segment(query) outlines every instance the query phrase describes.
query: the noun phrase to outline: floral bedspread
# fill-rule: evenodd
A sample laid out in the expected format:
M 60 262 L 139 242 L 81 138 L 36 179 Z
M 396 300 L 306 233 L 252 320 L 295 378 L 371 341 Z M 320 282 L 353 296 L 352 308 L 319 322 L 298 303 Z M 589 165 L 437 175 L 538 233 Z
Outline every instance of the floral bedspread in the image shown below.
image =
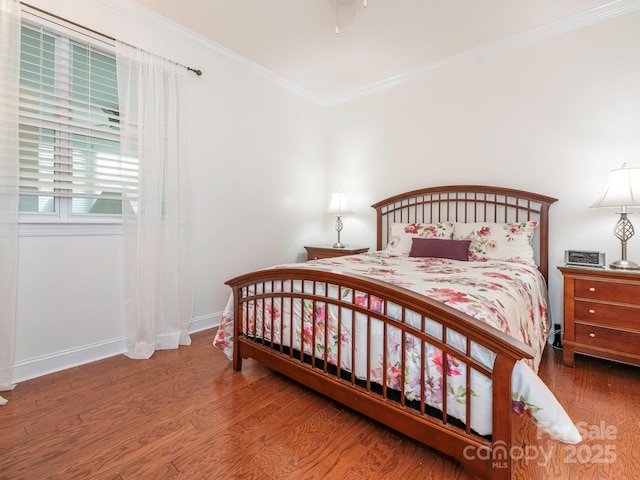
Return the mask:
M 546 284 L 536 267 L 518 263 L 490 261 L 471 262 L 434 258 L 416 258 L 379 252 L 313 261 L 286 266 L 300 268 L 324 268 L 376 278 L 411 290 L 448 305 L 503 331 L 535 349 L 534 359 L 517 361 L 512 376 L 512 395 L 514 412 L 528 415 L 543 429 L 558 439 L 568 443 L 578 443 L 582 437 L 562 407 L 536 373 L 547 338 L 548 326 Z M 425 363 L 426 376 L 424 389 L 420 388 L 420 342 L 409 335 L 405 342 L 405 370 L 403 375 L 401 368 L 402 343 L 399 328 L 387 331 L 387 366 L 382 365 L 384 342 L 374 342 L 370 351 L 371 365 L 370 376 L 373 381 L 383 383 L 382 370 L 386 369 L 387 385 L 399 391 L 403 385 L 408 400 L 419 400 L 423 390 L 426 403 L 441 410 L 443 406 L 443 352 L 439 349 L 427 344 Z M 466 401 L 472 401 L 471 428 L 483 436 L 491 433 L 491 381 L 478 372 L 471 371 L 470 392 L 466 391 L 466 367 L 451 356 L 447 356 L 447 414 L 466 423 Z M 311 328 L 313 318 L 321 314 L 328 324 L 328 342 L 324 337 L 324 328 L 317 331 L 315 348 L 335 364 L 338 340 L 349 345 L 356 332 L 343 329 L 340 340 L 337 335 L 336 312 L 312 311 L 301 304 L 293 307 L 296 311 L 294 318 L 305 318 L 304 326 L 300 321 L 294 327 L 303 338 L 306 328 Z M 233 351 L 233 301 L 230 297 L 214 342 L 231 359 Z M 344 355 L 340 367 L 354 372 L 358 378 L 366 378 L 366 361 L 358 360 L 352 366 L 350 356 Z M 474 354 L 481 363 L 490 366 L 493 360 L 492 353 L 481 347 Z M 279 331 L 264 332 L 266 338 L 277 343 L 289 336 Z M 447 340 L 462 351 L 464 339 L 453 337 Z M 258 322 L 250 322 L 251 335 L 261 336 Z M 384 337 L 382 326 L 374 324 L 372 336 Z M 250 312 L 253 318 L 261 318 L 262 312 Z M 311 342 L 305 341 L 305 350 L 311 349 Z M 356 351 L 365 352 L 367 348 L 359 348 L 356 340 Z M 269 315 L 281 315 L 280 311 L 269 311 Z M 269 309 L 288 308 L 270 305 Z M 366 301 L 356 296 L 355 302 Z

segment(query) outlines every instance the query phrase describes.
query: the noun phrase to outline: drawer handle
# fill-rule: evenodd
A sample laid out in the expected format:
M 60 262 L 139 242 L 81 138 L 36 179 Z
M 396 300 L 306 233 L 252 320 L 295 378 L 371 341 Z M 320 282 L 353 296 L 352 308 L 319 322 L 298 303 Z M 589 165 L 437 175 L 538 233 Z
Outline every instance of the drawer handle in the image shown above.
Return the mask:
M 591 309 L 587 312 L 590 314 L 594 314 L 597 312 L 593 309 Z
M 591 292 L 595 292 L 596 290 L 596 288 L 594 287 L 590 287 L 589 290 Z
M 593 332 L 590 332 L 589 335 L 590 338 L 595 338 L 596 336 L 597 335 Z

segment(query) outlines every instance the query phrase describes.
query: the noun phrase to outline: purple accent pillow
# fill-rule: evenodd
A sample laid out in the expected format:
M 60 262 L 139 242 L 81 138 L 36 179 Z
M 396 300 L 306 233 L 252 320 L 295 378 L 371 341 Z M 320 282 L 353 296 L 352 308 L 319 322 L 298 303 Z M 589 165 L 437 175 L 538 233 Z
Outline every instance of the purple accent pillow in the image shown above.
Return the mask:
M 411 257 L 430 257 L 451 259 L 455 260 L 468 261 L 469 257 L 469 246 L 472 240 L 454 240 L 426 238 L 412 238 L 412 246 L 409 255 Z

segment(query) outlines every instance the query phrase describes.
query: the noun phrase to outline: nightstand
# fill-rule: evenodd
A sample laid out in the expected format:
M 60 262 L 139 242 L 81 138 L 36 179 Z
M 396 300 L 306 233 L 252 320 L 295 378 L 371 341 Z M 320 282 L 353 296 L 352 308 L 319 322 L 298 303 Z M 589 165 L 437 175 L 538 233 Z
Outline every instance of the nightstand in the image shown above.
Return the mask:
M 325 245 L 323 246 L 307 246 L 303 247 L 307 250 L 307 260 L 313 260 L 325 258 L 330 258 L 363 253 L 367 252 L 370 248 L 362 247 L 355 247 L 335 248 L 329 245 Z
M 564 285 L 564 320 L 563 361 L 565 365 L 572 366 L 574 362 L 574 354 L 578 353 L 640 366 L 640 271 L 630 271 L 596 268 L 565 266 L 558 269 L 563 273 Z

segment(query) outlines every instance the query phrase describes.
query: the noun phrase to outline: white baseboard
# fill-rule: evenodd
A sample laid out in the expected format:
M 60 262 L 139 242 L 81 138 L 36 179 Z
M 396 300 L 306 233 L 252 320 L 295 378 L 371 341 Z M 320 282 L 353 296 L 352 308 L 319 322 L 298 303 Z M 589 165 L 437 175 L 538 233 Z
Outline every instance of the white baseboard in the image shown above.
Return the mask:
M 45 375 L 124 353 L 126 349 L 126 338 L 118 338 L 102 342 L 86 345 L 44 356 L 31 358 L 14 364 L 13 382 L 18 383 Z M 190 324 L 189 333 L 195 333 L 218 326 L 223 312 L 195 317 Z
M 198 317 L 192 319 L 189 329 L 189 333 L 194 333 L 202 331 L 211 328 L 217 327 L 220 323 L 222 316 L 222 311 L 217 313 L 211 314 Z

